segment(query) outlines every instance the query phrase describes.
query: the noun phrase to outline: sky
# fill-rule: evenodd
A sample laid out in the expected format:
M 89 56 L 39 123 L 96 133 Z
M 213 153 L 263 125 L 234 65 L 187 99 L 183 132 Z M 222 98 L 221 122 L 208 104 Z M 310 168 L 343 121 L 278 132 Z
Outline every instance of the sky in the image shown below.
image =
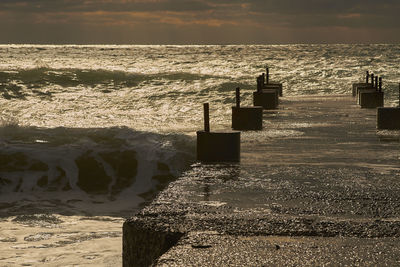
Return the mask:
M 299 43 L 400 43 L 400 0 L 247 0 L 243 1 L 231 0 L 0 0 L 0 43 L 59 44 L 276 44 Z

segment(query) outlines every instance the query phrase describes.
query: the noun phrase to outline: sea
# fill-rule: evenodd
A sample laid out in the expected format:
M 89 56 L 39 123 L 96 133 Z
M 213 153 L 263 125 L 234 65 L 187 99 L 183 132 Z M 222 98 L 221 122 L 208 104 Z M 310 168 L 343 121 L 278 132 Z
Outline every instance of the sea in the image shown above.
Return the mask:
M 121 264 L 122 242 L 122 224 L 125 218 L 132 216 L 153 199 L 165 187 L 196 163 L 195 153 L 196 131 L 203 129 L 203 103 L 209 103 L 211 130 L 229 130 L 231 126 L 231 107 L 235 102 L 235 88 L 241 88 L 242 105 L 252 105 L 252 92 L 256 90 L 256 77 L 269 68 L 271 81 L 282 82 L 284 96 L 351 94 L 351 83 L 364 81 L 366 71 L 382 77 L 385 96 L 385 106 L 399 106 L 400 58 L 400 44 L 246 45 L 0 45 L 0 266 L 116 266 Z M 271 137 L 274 132 L 245 132 L 242 143 Z

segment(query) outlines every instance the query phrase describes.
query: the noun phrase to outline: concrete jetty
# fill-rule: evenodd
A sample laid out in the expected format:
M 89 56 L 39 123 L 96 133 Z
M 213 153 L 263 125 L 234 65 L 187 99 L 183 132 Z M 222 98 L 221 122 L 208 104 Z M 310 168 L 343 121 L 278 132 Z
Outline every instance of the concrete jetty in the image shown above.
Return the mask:
M 380 131 L 376 129 L 376 109 L 360 109 L 351 96 L 297 96 L 281 98 L 280 109 L 272 111 L 264 111 L 264 131 L 242 133 L 241 162 L 236 164 L 195 164 L 177 180 L 173 182 L 149 205 L 134 217 L 125 221 L 123 228 L 123 266 L 245 266 L 395 266 L 400 264 L 400 182 L 399 137 L 398 131 Z

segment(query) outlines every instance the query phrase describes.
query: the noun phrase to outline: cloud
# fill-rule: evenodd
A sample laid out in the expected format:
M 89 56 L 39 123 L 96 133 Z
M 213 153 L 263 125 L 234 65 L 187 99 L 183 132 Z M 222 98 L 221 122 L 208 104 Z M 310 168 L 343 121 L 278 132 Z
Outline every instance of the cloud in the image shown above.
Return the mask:
M 77 40 L 88 32 L 95 39 L 94 32 L 101 35 L 102 30 L 110 35 L 109 42 L 132 42 L 152 40 L 161 43 L 172 40 L 164 32 L 174 35 L 174 40 L 189 42 L 194 39 L 199 40 L 191 31 L 198 31 L 206 42 L 236 41 L 241 43 L 260 42 L 304 42 L 312 40 L 323 42 L 327 40 L 347 41 L 352 38 L 356 41 L 388 41 L 399 40 L 400 26 L 397 18 L 400 5 L 399 0 L 335 0 L 306 0 L 300 1 L 284 0 L 112 0 L 0 0 L 0 23 L 10 37 L 7 41 L 7 35 L 0 36 L 0 41 L 9 42 L 26 39 L 23 35 L 32 31 L 43 37 L 46 32 L 50 41 L 53 35 L 59 36 L 55 29 L 62 29 Z M 127 38 L 131 33 L 135 33 L 135 37 Z M 270 36 L 262 35 L 267 32 Z M 13 28 L 19 32 L 12 32 Z M 230 37 L 227 33 L 235 35 Z M 61 41 L 59 37 L 55 41 Z
M 97 11 L 122 12 L 129 11 L 182 11 L 180 12 L 195 10 L 207 10 L 212 8 L 207 2 L 196 0 L 118 0 L 2 0 L 0 3 L 0 8 L 3 10 L 7 10 L 15 12 L 25 12 L 30 13 L 35 12 L 39 13 L 48 12 L 73 12 L 82 11 L 80 12 Z

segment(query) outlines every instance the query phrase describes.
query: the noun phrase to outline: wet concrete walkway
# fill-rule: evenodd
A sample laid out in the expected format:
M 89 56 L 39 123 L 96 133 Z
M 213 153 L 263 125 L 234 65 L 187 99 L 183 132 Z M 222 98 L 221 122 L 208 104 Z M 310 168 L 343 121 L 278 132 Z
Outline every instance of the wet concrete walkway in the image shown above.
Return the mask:
M 264 111 L 264 128 L 261 133 L 247 132 L 242 134 L 242 155 L 240 164 L 227 165 L 197 164 L 160 194 L 156 200 L 135 217 L 124 223 L 124 265 L 150 265 L 157 257 L 156 266 L 245 266 L 366 265 L 392 266 L 400 264 L 400 156 L 398 131 L 376 131 L 376 109 L 360 109 L 350 96 L 283 97 L 278 111 Z

